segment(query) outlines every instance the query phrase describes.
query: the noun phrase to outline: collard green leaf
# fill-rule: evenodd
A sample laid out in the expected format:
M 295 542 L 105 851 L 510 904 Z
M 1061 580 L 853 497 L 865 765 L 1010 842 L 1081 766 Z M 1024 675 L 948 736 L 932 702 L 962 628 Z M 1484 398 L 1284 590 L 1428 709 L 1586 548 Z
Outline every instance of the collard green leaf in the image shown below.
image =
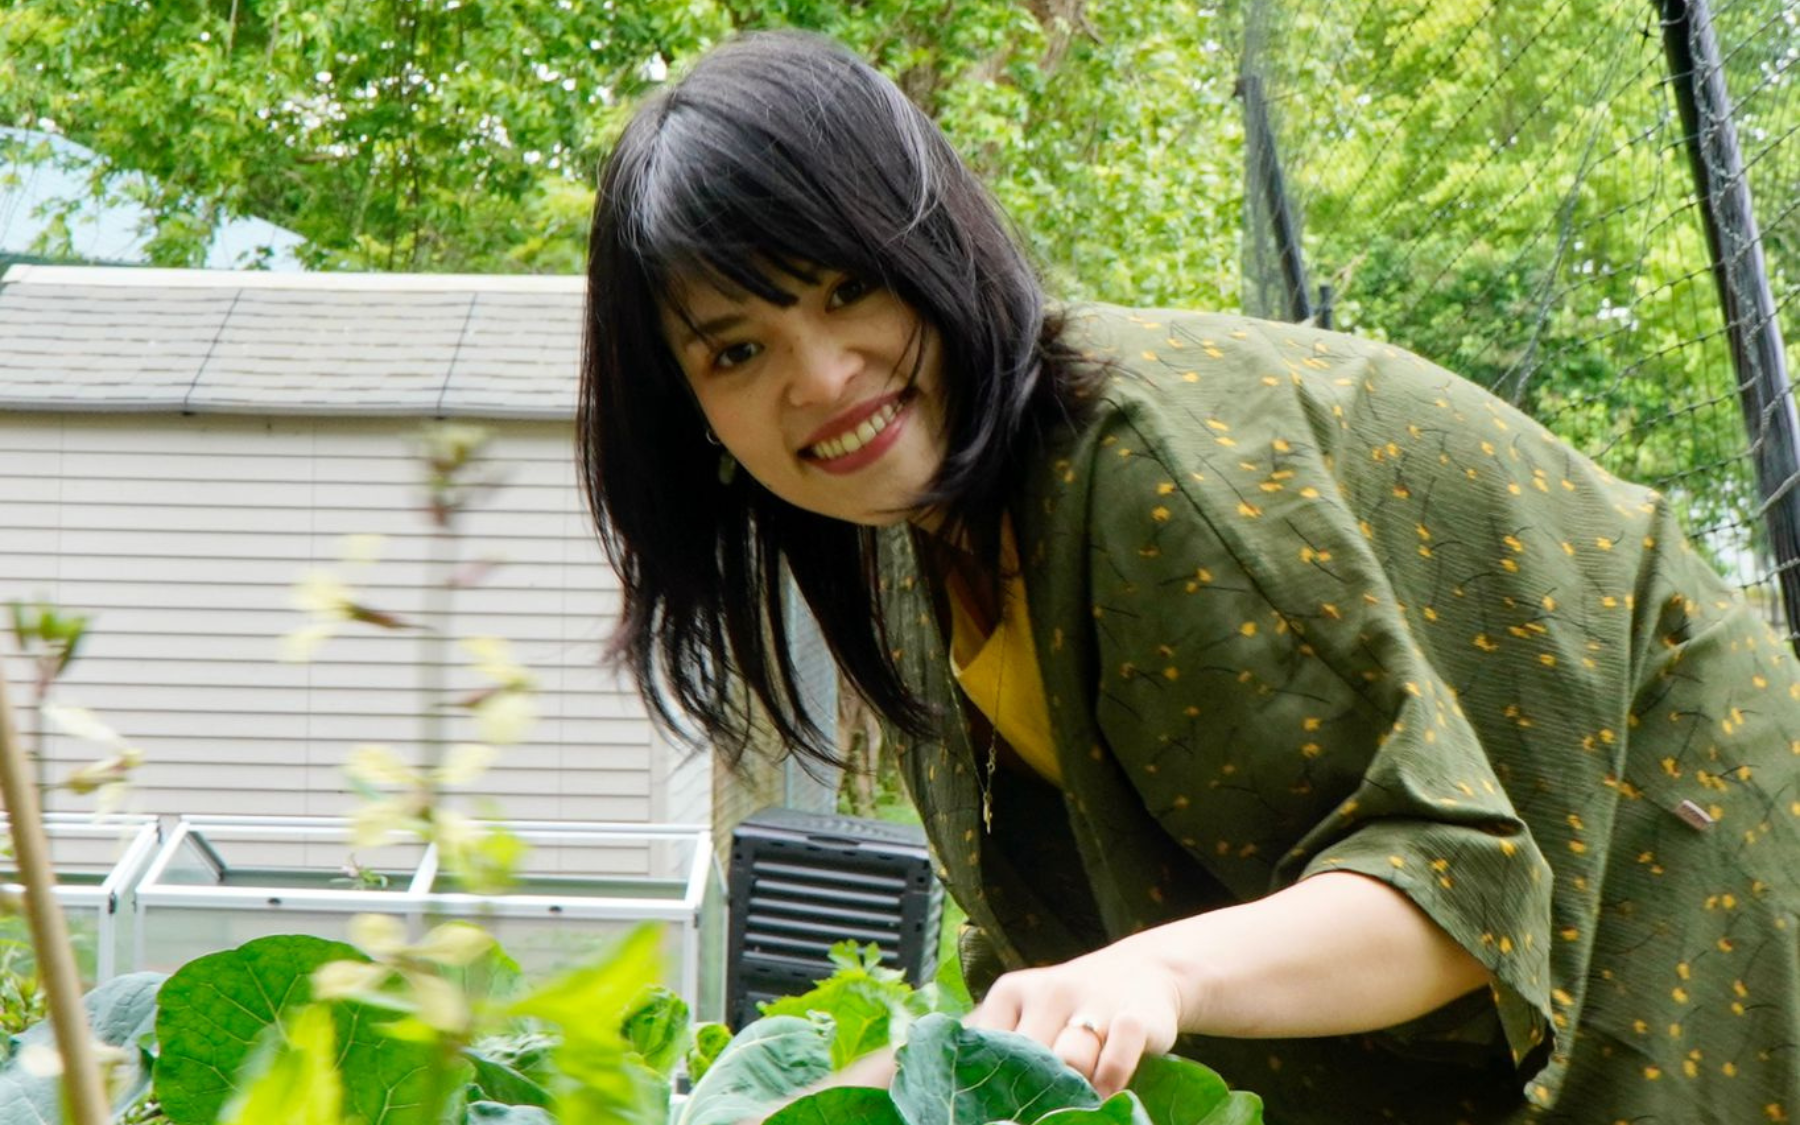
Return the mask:
M 140 1098 L 149 1084 L 149 1065 L 138 1042 L 154 1027 L 157 989 L 165 978 L 163 973 L 141 972 L 113 978 L 83 998 L 92 1033 L 98 1041 L 124 1049 L 125 1059 L 113 1102 L 114 1112 L 120 1111 Z M 8 1063 L 0 1071 L 0 1122 L 36 1125 L 61 1121 L 60 1078 L 34 1074 L 20 1066 L 20 1054 L 29 1047 L 40 1046 L 55 1050 L 54 1032 L 48 1022 L 39 1022 L 16 1037 Z
M 644 991 L 623 1016 L 622 1029 L 630 1045 L 650 1068 L 665 1078 L 670 1075 L 689 1045 L 690 1010 L 686 1002 L 669 990 L 660 986 L 652 986 Z
M 858 1087 L 834 1087 L 796 1100 L 766 1119 L 762 1125 L 841 1125 L 852 1122 L 862 1125 L 908 1125 L 886 1090 Z
M 473 1068 L 471 1096 L 479 1102 L 541 1107 L 549 1104 L 549 1095 L 539 1084 L 513 1067 L 491 1058 L 471 1048 L 463 1053 Z
M 0 1074 L 0 1121 L 22 1125 L 58 1125 L 61 1119 L 56 1078 L 45 1079 L 31 1075 L 10 1066 Z
M 237 1088 L 220 1113 L 219 1125 L 340 1125 L 342 1118 L 343 1085 L 335 1063 L 336 1033 L 331 1011 L 326 1005 L 305 1005 L 283 1024 L 266 1027 L 245 1065 L 233 1078 Z
M 873 944 L 859 948 L 854 942 L 842 942 L 831 947 L 830 958 L 837 967 L 834 973 L 807 993 L 766 1003 L 761 1007 L 764 1016 L 783 1015 L 802 1017 L 815 1012 L 829 1016 L 837 1027 L 832 1046 L 832 1069 L 843 1069 L 850 1063 L 901 1038 L 914 1017 L 928 1013 L 935 998 L 935 989 L 929 994 L 913 991 L 899 971 L 882 965 L 881 949 Z
M 803 1018 L 816 1011 L 830 1017 L 836 1029 L 831 1046 L 831 1063 L 833 1070 L 840 1070 L 864 1055 L 887 1046 L 910 1019 L 904 995 L 892 995 L 890 986 L 866 980 L 842 979 L 833 977 L 803 996 L 784 998 L 769 1004 L 763 1009 L 766 1016 L 791 1016 Z
M 830 1073 L 831 1025 L 789 1016 L 774 1016 L 755 1021 L 736 1036 L 697 1083 L 683 1109 L 676 1125 L 734 1125 L 746 1118 L 758 1116 Z
M 690 1081 L 699 1082 L 732 1038 L 730 1030 L 724 1024 L 708 1022 L 698 1025 L 693 1029 L 692 1044 L 687 1053 L 686 1068 Z
M 1122 1091 L 1095 1108 L 1074 1108 L 1052 1111 L 1039 1119 L 1039 1125 L 1153 1125 L 1137 1097 L 1129 1091 Z
M 535 1106 L 526 1106 L 485 1101 L 476 1101 L 467 1107 L 465 1119 L 466 1125 L 559 1125 L 546 1110 Z
M 1196 1062 L 1177 1056 L 1148 1056 L 1141 1061 L 1128 1088 L 1137 1094 L 1154 1125 L 1189 1125 L 1208 1120 L 1209 1116 L 1228 1102 L 1230 1094 L 1227 1084 L 1216 1072 Z
M 142 1037 L 154 1030 L 158 991 L 169 976 L 159 972 L 137 972 L 113 978 L 90 992 L 85 999 L 92 1034 L 98 1041 L 117 1046 L 137 1044 Z
M 1199 1125 L 1263 1125 L 1263 1104 L 1257 1095 L 1243 1091 L 1232 1091 L 1225 1102 L 1199 1123 Z
M 903 1116 L 914 1125 L 943 1122 L 947 1125 L 968 1125 L 1010 1119 L 1024 1125 L 1031 1125 L 1053 1110 L 1097 1107 L 1101 1100 L 1085 1080 L 1043 1046 L 1019 1034 L 966 1028 L 947 1015 L 933 1014 L 914 1023 L 907 1043 L 899 1049 L 892 1097 Z

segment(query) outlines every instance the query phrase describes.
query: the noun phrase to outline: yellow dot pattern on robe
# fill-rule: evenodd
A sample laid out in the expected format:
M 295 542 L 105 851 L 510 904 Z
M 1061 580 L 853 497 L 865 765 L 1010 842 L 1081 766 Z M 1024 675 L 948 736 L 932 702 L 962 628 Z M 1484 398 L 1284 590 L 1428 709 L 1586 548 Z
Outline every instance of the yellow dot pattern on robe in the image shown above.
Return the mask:
M 1296 1041 L 1192 1040 L 1181 1048 L 1264 1097 L 1270 1121 L 1343 1125 L 1380 1122 L 1788 1121 L 1800 1093 L 1800 752 L 1800 672 L 1789 649 L 1690 549 L 1661 498 L 1611 477 L 1505 403 L 1400 349 L 1300 327 L 1218 316 L 1095 308 L 1076 319 L 1077 343 L 1112 372 L 1091 420 L 1047 449 L 1013 508 L 1053 737 L 1085 883 L 1114 938 L 1210 907 L 1251 900 L 1319 871 L 1355 871 L 1400 889 L 1492 972 L 1494 986 L 1405 1027 L 1373 1035 Z M 980 802 L 972 774 L 942 767 L 971 750 L 954 729 L 936 747 L 910 749 L 901 762 L 937 848 L 954 889 L 1007 965 L 1067 959 L 1094 943 L 1063 924 L 988 834 L 962 840 Z M 914 682 L 942 687 L 942 638 L 907 643 Z M 915 590 L 888 611 L 897 629 L 919 619 Z M 914 565 L 894 538 L 896 574 Z

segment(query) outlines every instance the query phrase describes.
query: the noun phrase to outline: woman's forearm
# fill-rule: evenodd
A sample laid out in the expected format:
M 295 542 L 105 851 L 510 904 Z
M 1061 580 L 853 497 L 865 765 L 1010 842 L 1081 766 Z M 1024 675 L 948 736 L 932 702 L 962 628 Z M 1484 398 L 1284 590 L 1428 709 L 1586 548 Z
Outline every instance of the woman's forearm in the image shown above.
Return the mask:
M 1180 997 L 1180 1031 L 1227 1037 L 1284 1038 L 1354 1033 L 1381 1029 L 1415 1018 L 1491 981 L 1487 970 L 1400 892 L 1376 880 L 1346 871 L 1318 874 L 1263 899 L 1170 923 L 1119 941 L 1114 949 L 1152 960 L 1169 971 Z

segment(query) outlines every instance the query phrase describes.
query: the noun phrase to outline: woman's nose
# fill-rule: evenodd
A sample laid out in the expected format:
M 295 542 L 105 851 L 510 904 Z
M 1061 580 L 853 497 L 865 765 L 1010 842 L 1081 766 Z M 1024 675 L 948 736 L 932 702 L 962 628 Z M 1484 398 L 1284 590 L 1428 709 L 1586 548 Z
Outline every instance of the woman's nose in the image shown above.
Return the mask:
M 793 353 L 793 366 L 788 388 L 789 401 L 798 406 L 828 405 L 842 398 L 848 385 L 859 370 L 861 362 L 857 352 L 844 341 L 831 337 L 815 337 L 803 340 L 795 345 Z

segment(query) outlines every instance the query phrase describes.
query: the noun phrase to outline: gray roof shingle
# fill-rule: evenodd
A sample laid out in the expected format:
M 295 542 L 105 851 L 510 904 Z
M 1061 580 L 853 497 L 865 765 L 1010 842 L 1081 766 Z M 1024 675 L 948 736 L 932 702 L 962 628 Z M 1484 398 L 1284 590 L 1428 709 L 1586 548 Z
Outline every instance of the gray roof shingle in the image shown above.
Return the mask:
M 15 266 L 0 280 L 0 410 L 251 414 L 448 416 L 569 420 L 575 411 L 584 281 L 578 277 L 357 274 L 292 274 L 84 267 Z

